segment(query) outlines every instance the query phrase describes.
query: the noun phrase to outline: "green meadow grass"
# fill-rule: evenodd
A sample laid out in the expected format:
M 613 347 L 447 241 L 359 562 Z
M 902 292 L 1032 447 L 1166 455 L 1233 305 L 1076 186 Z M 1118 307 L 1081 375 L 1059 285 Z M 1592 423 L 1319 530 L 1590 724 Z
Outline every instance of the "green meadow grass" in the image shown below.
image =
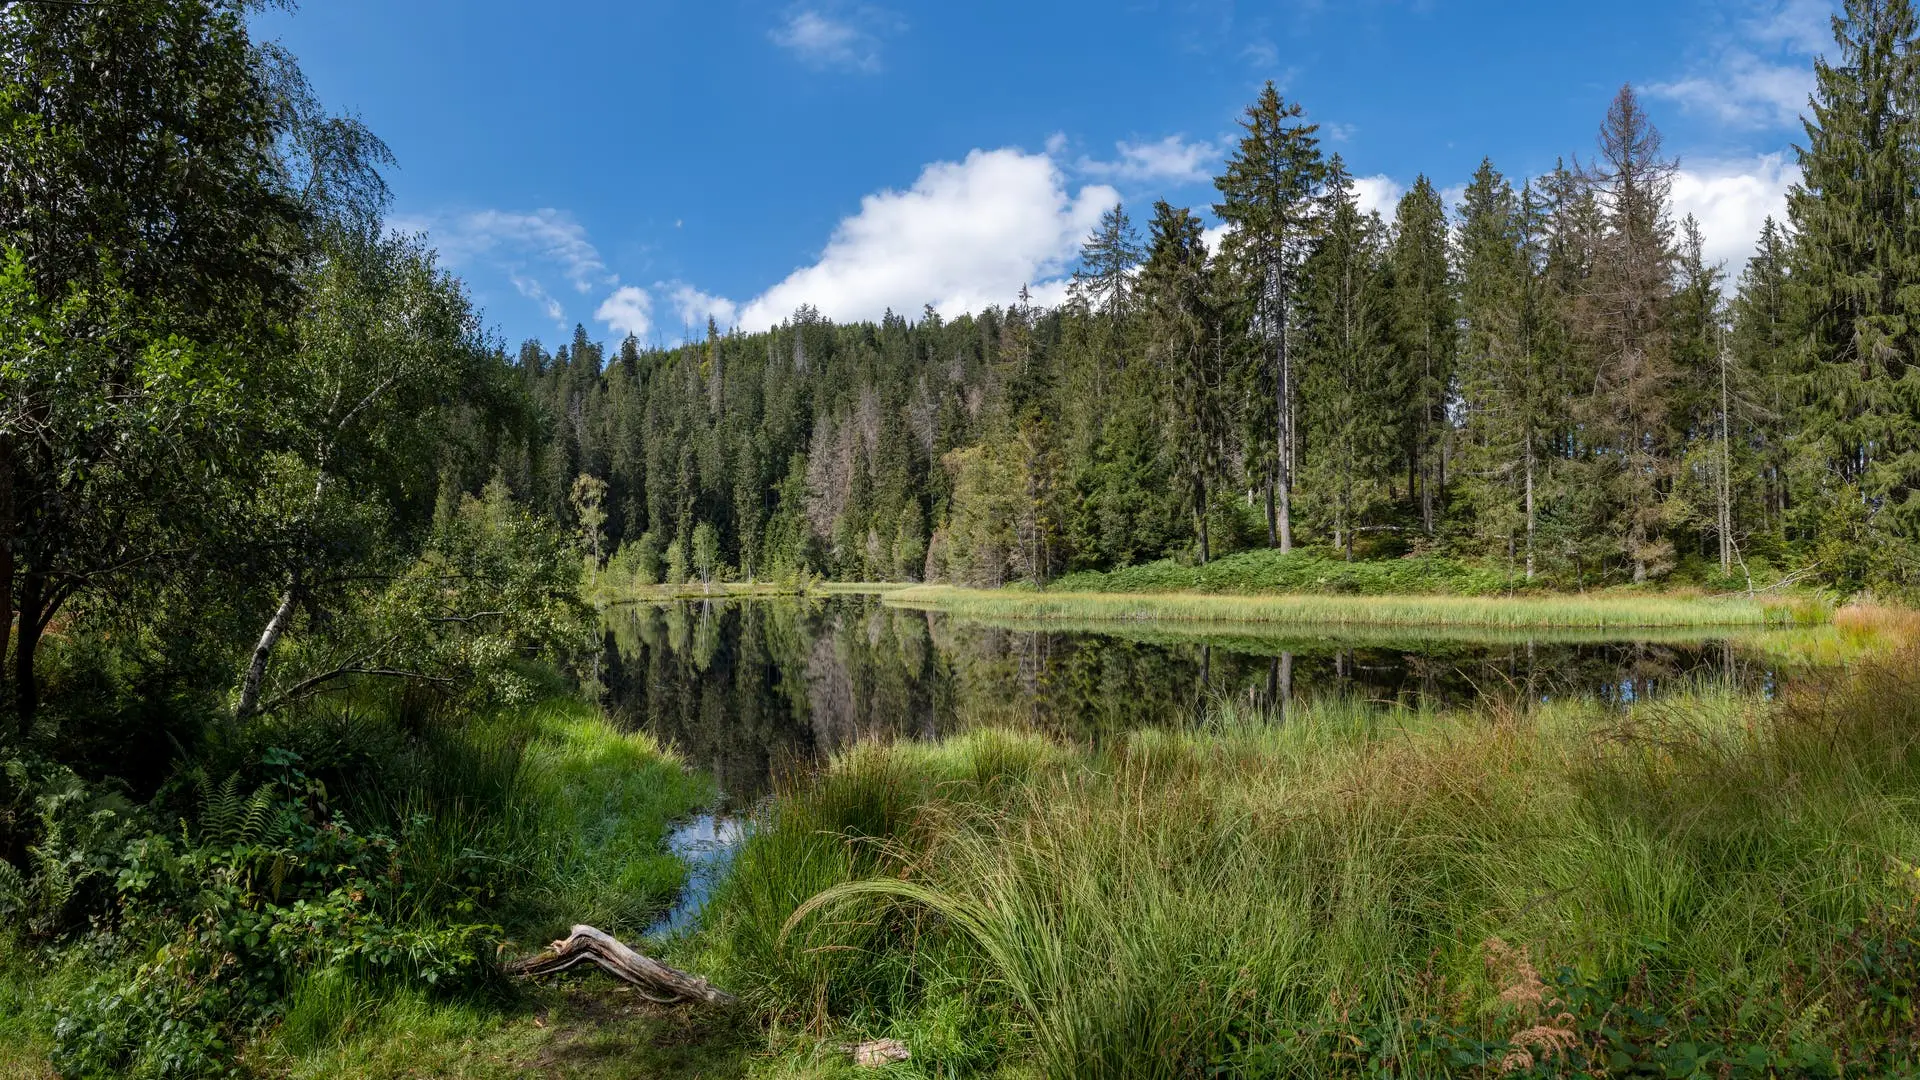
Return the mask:
M 1128 593 L 974 589 L 934 585 L 889 592 L 885 602 L 970 617 L 1082 622 L 1174 621 L 1245 624 L 1292 624 L 1331 627 L 1450 627 L 1495 630 L 1540 629 L 1587 630 L 1627 630 L 1686 627 L 1784 627 L 1823 621 L 1828 613 L 1811 604 L 1738 598 L 1716 599 L 1636 594 L 1611 594 L 1496 597 L 1439 595 L 1398 596 L 1301 594 L 1259 595 L 1189 593 Z
M 1622 712 L 1579 701 L 1440 714 L 1341 699 L 1300 702 L 1281 720 L 1223 707 L 1204 728 L 1138 732 L 1095 750 L 1008 730 L 976 730 L 943 744 L 861 745 L 775 802 L 710 910 L 699 962 L 778 1028 L 905 1038 L 920 1076 L 989 1074 L 1012 1068 L 1060 1078 L 1369 1074 L 1384 1061 L 1395 1075 L 1499 1075 L 1503 1068 L 1422 1056 L 1438 1029 L 1470 1046 L 1535 1047 L 1534 1075 L 1555 1075 L 1538 1041 L 1577 1022 L 1658 1028 L 1647 1054 L 1739 1054 L 1744 1062 L 1900 1054 L 1903 1022 L 1884 1008 L 1920 986 L 1914 917 L 1920 898 L 1920 677 L 1904 659 L 1815 681 L 1772 703 L 1707 686 Z

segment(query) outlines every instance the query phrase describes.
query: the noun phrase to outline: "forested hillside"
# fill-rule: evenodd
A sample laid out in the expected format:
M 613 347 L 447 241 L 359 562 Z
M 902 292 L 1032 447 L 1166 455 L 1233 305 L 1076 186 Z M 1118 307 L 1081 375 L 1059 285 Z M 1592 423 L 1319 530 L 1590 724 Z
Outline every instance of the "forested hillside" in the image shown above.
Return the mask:
M 1906 286 L 1920 270 L 1920 240 L 1910 227 L 1920 180 L 1913 27 L 1888 18 L 1849 22 L 1833 63 L 1822 64 L 1788 221 L 1767 223 L 1737 281 L 1703 257 L 1699 224 L 1670 210 L 1674 162 L 1632 88 L 1623 88 L 1601 120 L 1597 142 L 1541 177 L 1515 178 L 1485 161 L 1455 206 L 1422 176 L 1387 219 L 1361 210 L 1350 171 L 1270 85 L 1247 110 L 1212 211 L 1227 225 L 1211 249 L 1193 210 L 1156 203 L 1142 233 L 1118 205 L 1087 240 L 1067 304 L 1044 310 L 1022 296 L 975 314 L 890 313 L 879 323 L 835 324 L 805 306 L 773 330 L 719 332 L 674 349 L 598 345 L 582 330 L 552 353 L 529 341 L 518 360 L 540 414 L 531 439 L 501 444 L 496 457 L 514 491 L 644 578 L 821 576 L 994 584 L 1171 557 L 1200 561 L 1244 547 L 1320 545 L 1340 555 L 1441 552 L 1499 562 L 1517 579 L 1568 586 L 1670 579 L 1765 584 L 1794 573 L 1853 589 L 1911 590 L 1920 578 L 1920 367 Z

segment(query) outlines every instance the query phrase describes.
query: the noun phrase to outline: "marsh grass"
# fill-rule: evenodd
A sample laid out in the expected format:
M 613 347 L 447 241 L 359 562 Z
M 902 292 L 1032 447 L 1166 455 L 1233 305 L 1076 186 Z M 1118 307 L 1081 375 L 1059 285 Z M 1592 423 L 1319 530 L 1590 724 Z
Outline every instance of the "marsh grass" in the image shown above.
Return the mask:
M 1869 941 L 1910 941 L 1920 824 L 1920 681 L 1912 656 L 1807 681 L 1773 704 L 1707 685 L 1620 713 L 1573 701 L 1538 705 L 1493 701 L 1472 712 L 1441 714 L 1335 699 L 1299 703 L 1283 721 L 1224 705 L 1201 729 L 1144 731 L 1094 750 L 1003 731 L 977 731 L 942 746 L 862 746 L 778 801 L 711 910 L 704 961 L 774 1021 L 820 1031 L 850 1028 L 907 1037 L 927 1074 L 1023 1063 L 1052 1076 L 1325 1075 L 1383 1064 L 1399 1075 L 1494 1075 L 1517 1052 L 1541 1070 L 1596 1041 L 1601 1018 L 1646 1017 L 1645 1054 L 1686 1046 L 1750 1060 L 1899 1053 L 1902 1027 L 1871 995 L 1911 1001 L 1920 977 L 1904 944 L 1862 968 Z M 1458 1061 L 1435 1048 L 1434 1029 L 1475 1048 Z M 963 1038 L 925 1036 L 937 1016 Z
M 1366 627 L 1445 627 L 1496 630 L 1536 629 L 1611 630 L 1693 627 L 1765 628 L 1816 625 L 1831 614 L 1816 602 L 1670 596 L 1629 593 L 1542 596 L 1356 595 L 1245 595 L 1193 593 L 1122 593 L 968 589 L 948 586 L 921 586 L 888 593 L 886 603 L 973 618 L 1013 618 L 1038 621 L 1280 624 L 1333 628 Z

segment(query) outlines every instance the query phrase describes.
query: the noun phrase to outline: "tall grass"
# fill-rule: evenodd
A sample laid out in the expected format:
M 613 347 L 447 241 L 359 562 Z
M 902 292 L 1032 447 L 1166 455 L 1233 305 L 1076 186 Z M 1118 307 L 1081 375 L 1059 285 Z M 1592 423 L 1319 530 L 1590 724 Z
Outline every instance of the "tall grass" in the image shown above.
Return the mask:
M 1325 1075 L 1387 1060 L 1398 1073 L 1500 1072 L 1501 1059 L 1419 1058 L 1433 1025 L 1548 1057 L 1574 993 L 1544 981 L 1564 965 L 1574 985 L 1604 988 L 1611 1024 L 1658 1011 L 1667 1043 L 1749 1047 L 1751 1054 L 1884 1045 L 1892 1029 L 1868 992 L 1912 995 L 1920 978 L 1902 929 L 1871 980 L 1851 960 L 1875 911 L 1914 910 L 1911 864 L 1920 861 L 1920 674 L 1904 660 L 1795 690 L 1774 704 L 1707 687 L 1618 714 L 1571 702 L 1440 715 L 1345 701 L 1303 702 L 1283 722 L 1224 708 L 1204 730 L 1139 732 L 1108 748 L 1075 750 L 1009 732 L 977 732 L 943 748 L 864 746 L 779 802 L 711 911 L 707 960 L 770 1017 L 823 1028 L 844 1024 L 919 1039 L 932 1017 L 955 1017 L 964 1034 L 915 1051 L 926 1070 L 982 1068 L 993 1051 L 1053 1076 Z
M 1499 630 L 1527 629 L 1616 630 L 1671 627 L 1768 627 L 1802 625 L 1824 621 L 1829 613 L 1810 602 L 1763 601 L 1632 594 L 1497 597 L 1429 595 L 1270 595 L 1160 594 L 967 589 L 947 586 L 922 586 L 888 593 L 886 603 L 979 618 L 1013 618 L 1055 621 L 1188 621 L 1251 624 L 1292 624 L 1331 627 L 1454 627 Z

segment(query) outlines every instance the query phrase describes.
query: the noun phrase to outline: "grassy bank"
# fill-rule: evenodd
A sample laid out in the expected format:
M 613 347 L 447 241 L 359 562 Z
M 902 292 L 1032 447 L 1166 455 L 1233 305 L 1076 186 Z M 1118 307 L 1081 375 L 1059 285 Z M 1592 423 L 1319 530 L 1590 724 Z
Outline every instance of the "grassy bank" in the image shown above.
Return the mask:
M 766 598 L 885 593 L 910 587 L 907 583 L 867 582 L 825 582 L 821 581 L 779 582 L 716 582 L 706 585 L 695 582 L 679 584 L 637 584 L 597 586 L 589 590 L 594 604 L 641 603 L 696 599 L 745 598 Z
M 1226 711 L 1204 730 L 1137 733 L 1095 752 L 1007 731 L 980 731 L 940 745 L 862 746 L 780 800 L 713 908 L 702 962 L 775 1023 L 835 1039 L 861 1033 L 905 1038 L 921 1076 L 1029 1070 L 1053 1077 L 1160 1076 L 1883 1075 L 1912 1069 L 1917 1033 L 1908 1008 L 1920 984 L 1920 656 L 1804 685 L 1773 704 L 1706 690 L 1620 713 L 1564 701 L 1524 714 L 1495 706 L 1459 715 L 1424 714 L 1347 701 L 1301 703 L 1284 722 Z
M 686 868 L 661 845 L 669 823 L 712 799 L 712 784 L 646 735 L 619 732 L 589 705 L 558 698 L 476 717 L 412 716 L 373 704 L 277 718 L 215 740 L 201 758 L 202 771 L 234 781 L 187 781 L 142 808 L 51 775 L 38 799 L 49 822 L 36 857 L 43 876 L 6 885 L 17 931 L 0 946 L 0 1074 L 93 1076 L 201 1075 L 234 1050 L 250 1075 L 293 1076 L 514 1075 L 545 1060 L 556 1075 L 606 1076 L 572 1031 L 545 1023 L 552 1014 L 589 1014 L 594 1038 L 639 1048 L 667 1045 L 657 1062 L 703 1061 L 711 1047 L 686 1045 L 672 1018 L 603 989 L 583 997 L 551 988 L 510 988 L 492 974 L 499 954 L 532 953 L 578 920 L 633 939 L 676 895 Z M 89 930 L 70 928 L 80 902 L 103 903 Z M 556 1046 L 585 1058 L 561 1069 Z M 51 817 L 78 799 L 79 819 Z M 723 1037 L 728 1061 L 739 1049 Z
M 1490 630 L 1542 629 L 1613 630 L 1673 627 L 1780 627 L 1822 621 L 1827 612 L 1810 602 L 1664 596 L 1634 593 L 1546 596 L 1379 595 L 1139 593 L 975 589 L 934 585 L 889 592 L 888 603 L 976 618 L 1008 618 L 1089 623 L 1145 620 L 1248 624 L 1292 624 L 1337 627 L 1450 627 Z

